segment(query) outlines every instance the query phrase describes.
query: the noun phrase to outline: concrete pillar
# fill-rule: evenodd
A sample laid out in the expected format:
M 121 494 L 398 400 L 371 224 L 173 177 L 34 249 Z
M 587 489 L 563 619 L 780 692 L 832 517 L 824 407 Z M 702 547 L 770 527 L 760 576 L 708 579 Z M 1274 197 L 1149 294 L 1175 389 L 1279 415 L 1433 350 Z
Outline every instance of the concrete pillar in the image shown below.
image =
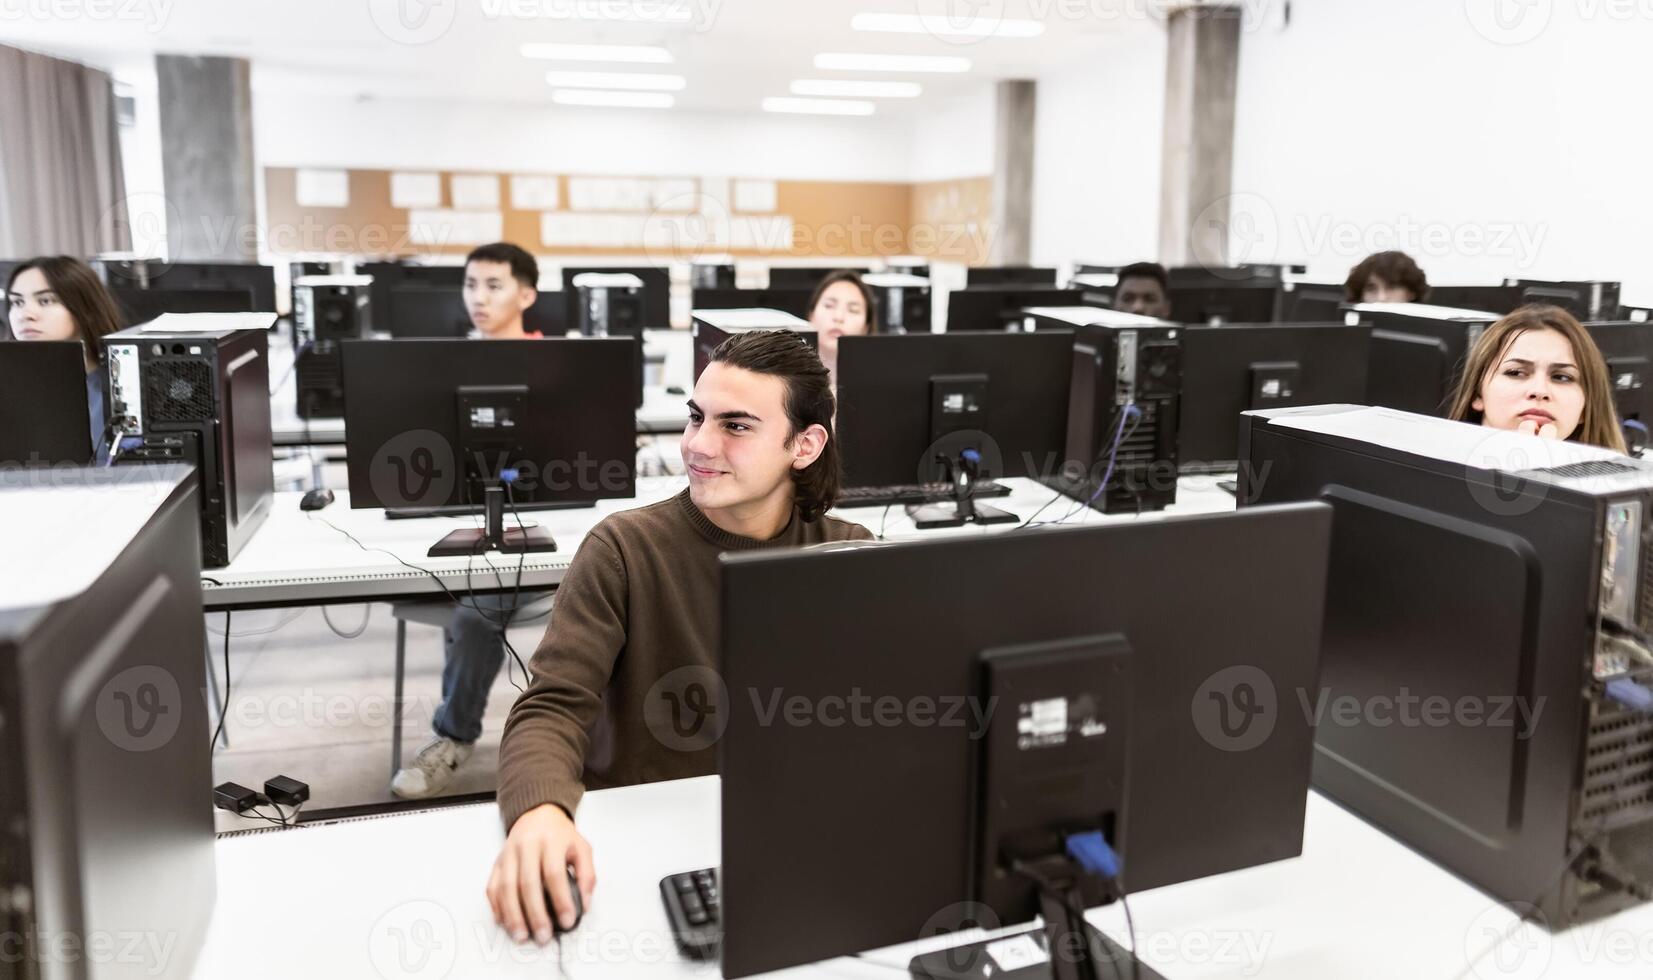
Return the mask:
M 1031 261 L 1031 244 L 1036 83 L 1030 80 L 1009 80 L 996 83 L 995 152 L 992 203 L 994 233 L 989 262 L 996 265 L 1026 265 Z
M 256 219 L 256 180 L 253 146 L 249 61 L 233 58 L 157 55 L 156 60 L 164 190 L 166 200 L 168 257 L 176 261 L 257 261 Z
M 1200 5 L 1172 9 L 1167 22 L 1167 64 L 1162 155 L 1160 257 L 1166 264 L 1226 265 L 1228 261 L 1229 219 L 1228 199 L 1231 192 L 1236 81 L 1242 14 L 1239 7 Z

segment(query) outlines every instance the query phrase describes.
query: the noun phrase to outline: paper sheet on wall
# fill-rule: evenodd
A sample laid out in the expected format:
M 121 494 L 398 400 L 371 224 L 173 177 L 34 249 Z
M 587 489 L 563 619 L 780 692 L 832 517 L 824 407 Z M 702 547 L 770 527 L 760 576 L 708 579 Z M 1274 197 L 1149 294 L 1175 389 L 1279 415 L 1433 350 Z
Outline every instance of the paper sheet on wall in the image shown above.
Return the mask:
M 318 207 L 343 208 L 349 206 L 349 183 L 347 171 L 332 169 L 301 169 L 296 174 L 295 200 L 299 207 Z
M 570 177 L 569 182 L 569 201 L 571 209 L 591 211 L 646 211 L 650 209 L 651 181 L 632 178 L 608 178 Z
M 434 173 L 412 173 L 392 172 L 391 177 L 391 207 L 405 209 L 428 208 L 439 208 L 442 202 L 440 174 Z
M 790 216 L 757 217 L 752 216 L 736 216 L 730 220 L 729 246 L 735 249 L 773 252 L 790 251 L 793 245 L 794 223 Z
M 641 215 L 590 214 L 559 212 L 546 212 L 541 215 L 541 244 L 548 246 L 573 247 L 641 247 L 644 243 L 644 229 L 648 219 Z
M 494 175 L 453 175 L 450 180 L 450 191 L 453 208 L 467 210 L 500 210 L 500 195 L 499 178 Z
M 651 205 L 654 210 L 678 213 L 687 213 L 695 211 L 699 205 L 697 186 L 693 179 L 663 179 L 655 181 L 651 190 Z
M 511 207 L 516 210 L 551 210 L 560 206 L 560 196 L 557 177 L 551 176 L 523 175 L 514 175 L 510 178 L 511 184 Z
M 734 187 L 734 210 L 744 212 L 772 212 L 778 209 L 776 182 L 769 180 L 736 180 Z
M 413 210 L 409 216 L 408 238 L 413 244 L 438 246 L 449 245 L 478 245 L 500 241 L 503 237 L 503 213 L 498 212 L 439 210 Z

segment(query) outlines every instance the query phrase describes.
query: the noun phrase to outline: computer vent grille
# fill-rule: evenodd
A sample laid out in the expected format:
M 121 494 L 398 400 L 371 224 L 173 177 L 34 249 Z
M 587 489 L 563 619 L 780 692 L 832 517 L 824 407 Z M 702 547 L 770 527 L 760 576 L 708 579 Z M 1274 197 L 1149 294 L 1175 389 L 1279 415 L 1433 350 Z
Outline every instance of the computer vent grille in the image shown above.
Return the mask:
M 1597 827 L 1609 829 L 1653 819 L 1653 716 L 1623 708 L 1610 701 L 1598 700 L 1591 704 L 1591 720 L 1583 778 L 1579 830 L 1592 833 Z

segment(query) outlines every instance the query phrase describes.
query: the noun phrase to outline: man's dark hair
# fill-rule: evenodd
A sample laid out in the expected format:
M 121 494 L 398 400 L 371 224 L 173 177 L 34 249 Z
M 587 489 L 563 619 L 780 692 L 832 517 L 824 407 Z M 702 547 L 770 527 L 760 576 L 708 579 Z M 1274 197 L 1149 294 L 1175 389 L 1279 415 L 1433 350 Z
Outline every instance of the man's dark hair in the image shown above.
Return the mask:
M 756 373 L 780 378 L 786 386 L 784 406 L 791 428 L 788 445 L 809 425 L 820 424 L 828 434 L 826 445 L 816 461 L 802 470 L 793 470 L 796 504 L 805 523 L 817 520 L 833 506 L 841 490 L 842 470 L 834 428 L 835 402 L 829 373 L 816 352 L 800 334 L 783 330 L 742 332 L 723 342 L 712 354 L 710 363 L 720 363 Z
M 539 271 L 537 263 L 533 256 L 521 247 L 507 242 L 498 242 L 477 247 L 467 257 L 465 261 L 466 266 L 475 261 L 498 263 L 505 263 L 510 266 L 513 277 L 522 285 L 538 289 Z
M 1367 282 L 1374 274 L 1390 285 L 1406 288 L 1412 295 L 1414 302 L 1422 302 L 1428 297 L 1429 287 L 1425 273 L 1410 256 L 1400 251 L 1385 251 L 1372 254 L 1355 266 L 1351 271 L 1344 285 L 1346 300 L 1356 303 L 1361 302 Z
M 1117 284 L 1121 285 L 1129 278 L 1147 278 L 1158 282 L 1163 292 L 1169 297 L 1169 278 L 1167 270 L 1163 265 L 1153 262 L 1138 262 L 1126 266 L 1120 269 L 1117 274 Z
M 858 289 L 863 298 L 868 335 L 877 334 L 877 303 L 876 296 L 866 284 L 857 270 L 843 269 L 829 273 L 818 282 L 809 300 L 806 317 L 812 317 L 816 307 L 829 287 L 840 282 L 848 282 Z

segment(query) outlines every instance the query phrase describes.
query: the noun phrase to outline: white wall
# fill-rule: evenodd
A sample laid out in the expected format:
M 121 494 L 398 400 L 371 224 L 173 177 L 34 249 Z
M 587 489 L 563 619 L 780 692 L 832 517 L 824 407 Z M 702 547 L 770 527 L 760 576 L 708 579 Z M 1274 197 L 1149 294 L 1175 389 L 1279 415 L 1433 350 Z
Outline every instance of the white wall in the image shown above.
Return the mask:
M 994 88 L 991 83 L 984 83 L 977 92 L 928 107 L 910 124 L 911 142 L 910 165 L 907 179 L 917 182 L 948 180 L 992 175 L 994 168 L 994 138 L 996 111 Z
M 1074 261 L 1124 263 L 1153 257 L 1157 254 L 1161 147 L 1165 74 L 1165 37 L 1162 25 L 1150 20 L 1121 28 L 1121 34 L 1100 39 L 1094 56 L 1084 64 L 1070 66 L 1038 78 L 1032 241 L 1033 263 L 1062 266 Z
M 1238 210 L 1230 239 L 1236 258 L 1247 261 L 1307 261 L 1312 275 L 1339 279 L 1370 250 L 1397 247 L 1414 254 L 1434 282 L 1492 282 L 1504 277 L 1622 279 L 1629 299 L 1653 302 L 1653 248 L 1646 237 L 1653 222 L 1653 127 L 1647 105 L 1646 54 L 1653 49 L 1653 8 L 1633 0 L 1541 0 L 1502 8 L 1526 18 L 1496 22 L 1497 0 L 1389 0 L 1320 0 L 1293 5 L 1291 26 L 1257 24 L 1243 37 L 1238 81 L 1234 181 Z
M 894 181 L 910 180 L 911 123 L 894 117 L 838 118 L 759 114 L 629 110 L 380 99 L 364 101 L 262 90 L 255 85 L 254 106 L 255 141 L 260 166 L 315 166 L 513 170 L 615 175 L 750 176 L 782 179 Z

